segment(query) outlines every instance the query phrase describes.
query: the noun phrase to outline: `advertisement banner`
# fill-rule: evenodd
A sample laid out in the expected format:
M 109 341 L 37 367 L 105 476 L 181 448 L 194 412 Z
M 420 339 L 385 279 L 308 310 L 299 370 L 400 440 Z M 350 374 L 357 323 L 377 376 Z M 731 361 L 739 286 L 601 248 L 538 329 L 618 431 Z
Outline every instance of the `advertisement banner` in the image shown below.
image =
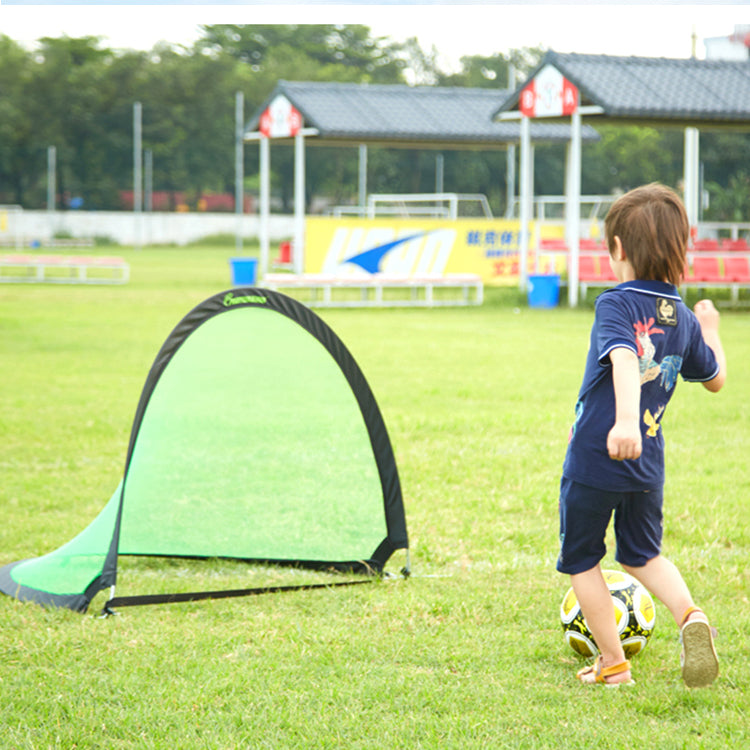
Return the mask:
M 339 276 L 379 273 L 401 276 L 439 276 L 449 274 L 478 274 L 486 284 L 506 285 L 517 284 L 519 279 L 519 249 L 520 223 L 516 220 L 463 218 L 454 220 L 377 218 L 373 219 L 318 217 L 306 219 L 305 258 L 305 272 Z M 534 255 L 529 253 L 529 272 L 535 272 Z M 528 247 L 536 247 L 536 240 L 532 235 Z

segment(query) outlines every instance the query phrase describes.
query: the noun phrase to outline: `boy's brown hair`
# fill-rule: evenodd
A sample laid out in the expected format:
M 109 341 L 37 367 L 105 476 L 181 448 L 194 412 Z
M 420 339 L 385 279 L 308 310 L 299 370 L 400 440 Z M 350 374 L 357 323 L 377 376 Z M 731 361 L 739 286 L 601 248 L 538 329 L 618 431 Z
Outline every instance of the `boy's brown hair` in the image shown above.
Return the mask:
M 678 286 L 683 276 L 690 228 L 685 208 L 680 198 L 673 190 L 659 183 L 652 183 L 629 191 L 614 202 L 605 220 L 605 229 L 610 255 L 615 251 L 614 237 L 619 236 L 626 257 L 635 272 L 636 279 L 665 281 Z

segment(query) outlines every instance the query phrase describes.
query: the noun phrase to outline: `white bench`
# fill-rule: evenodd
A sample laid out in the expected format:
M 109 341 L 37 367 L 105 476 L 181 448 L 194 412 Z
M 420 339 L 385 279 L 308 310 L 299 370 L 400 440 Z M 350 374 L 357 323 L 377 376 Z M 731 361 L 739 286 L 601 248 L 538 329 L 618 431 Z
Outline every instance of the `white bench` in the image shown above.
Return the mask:
M 327 307 L 392 307 L 417 306 L 426 307 L 480 305 L 483 300 L 483 282 L 477 274 L 450 274 L 442 276 L 423 276 L 417 277 L 380 274 L 341 276 L 318 274 L 276 274 L 270 273 L 263 278 L 263 285 L 272 290 L 287 291 L 307 291 L 308 295 L 301 300 L 310 306 Z M 461 294 L 436 294 L 436 290 L 455 290 Z M 351 290 L 359 290 L 359 295 L 352 295 Z
M 123 258 L 103 256 L 77 256 L 18 254 L 0 256 L 0 283 L 52 283 L 85 284 L 125 284 L 129 279 L 129 266 Z

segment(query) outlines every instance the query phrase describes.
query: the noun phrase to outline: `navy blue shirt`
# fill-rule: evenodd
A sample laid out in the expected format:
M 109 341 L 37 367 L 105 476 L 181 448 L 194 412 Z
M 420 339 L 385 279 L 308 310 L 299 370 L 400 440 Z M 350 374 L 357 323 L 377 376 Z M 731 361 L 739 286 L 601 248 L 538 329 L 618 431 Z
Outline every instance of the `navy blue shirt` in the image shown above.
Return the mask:
M 634 281 L 623 283 L 602 293 L 596 300 L 596 309 L 583 381 L 576 406 L 576 419 L 572 428 L 563 470 L 564 477 L 592 487 L 619 492 L 641 491 L 662 488 L 664 481 L 664 442 L 661 422 L 667 405 L 674 391 L 678 373 L 687 381 L 708 381 L 719 375 L 719 366 L 712 350 L 705 344 L 697 318 L 682 301 L 674 285 L 656 281 Z M 638 355 L 641 384 L 640 413 L 643 452 L 637 460 L 617 461 L 609 458 L 606 441 L 615 419 L 615 401 L 610 352 L 617 347 L 629 348 Z

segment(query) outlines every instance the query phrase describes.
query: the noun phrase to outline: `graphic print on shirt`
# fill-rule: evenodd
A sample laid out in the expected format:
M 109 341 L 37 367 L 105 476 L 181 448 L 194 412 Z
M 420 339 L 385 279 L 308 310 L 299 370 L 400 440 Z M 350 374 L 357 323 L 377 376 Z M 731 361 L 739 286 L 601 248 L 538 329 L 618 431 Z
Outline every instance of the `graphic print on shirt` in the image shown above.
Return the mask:
M 583 404 L 580 400 L 576 402 L 575 411 L 575 419 L 573 424 L 569 432 L 568 440 L 569 444 L 573 438 L 575 434 L 577 425 L 583 413 Z
M 651 335 L 665 333 L 662 329 L 654 326 L 654 318 L 652 317 L 643 322 L 638 321 L 633 324 L 639 361 L 640 381 L 642 385 L 661 377 L 660 384 L 668 391 L 673 389 L 682 364 L 682 358 L 678 355 L 667 355 L 660 363 L 655 360 L 656 348 L 651 339 Z
M 638 321 L 633 324 L 638 354 L 641 386 L 652 381 L 660 375 L 661 371 L 660 364 L 654 360 L 656 349 L 651 339 L 651 334 L 664 334 L 663 330 L 654 326 L 654 319 L 653 317 L 644 322 Z
M 674 387 L 683 361 L 680 355 L 666 355 L 660 363 L 655 360 L 656 348 L 650 336 L 659 334 L 664 335 L 664 330 L 654 326 L 654 317 L 642 321 L 638 321 L 633 324 L 639 361 L 640 381 L 642 386 L 660 377 L 660 385 L 667 391 L 671 391 Z M 649 437 L 656 437 L 660 426 L 658 422 L 666 406 L 661 404 L 654 415 L 648 408 L 644 413 L 644 421 L 648 427 L 646 434 Z
M 666 406 L 660 406 L 655 415 L 652 415 L 649 409 L 646 409 L 644 413 L 644 422 L 648 425 L 648 429 L 646 433 L 647 437 L 656 437 L 660 426 L 658 421 L 662 414 Z

